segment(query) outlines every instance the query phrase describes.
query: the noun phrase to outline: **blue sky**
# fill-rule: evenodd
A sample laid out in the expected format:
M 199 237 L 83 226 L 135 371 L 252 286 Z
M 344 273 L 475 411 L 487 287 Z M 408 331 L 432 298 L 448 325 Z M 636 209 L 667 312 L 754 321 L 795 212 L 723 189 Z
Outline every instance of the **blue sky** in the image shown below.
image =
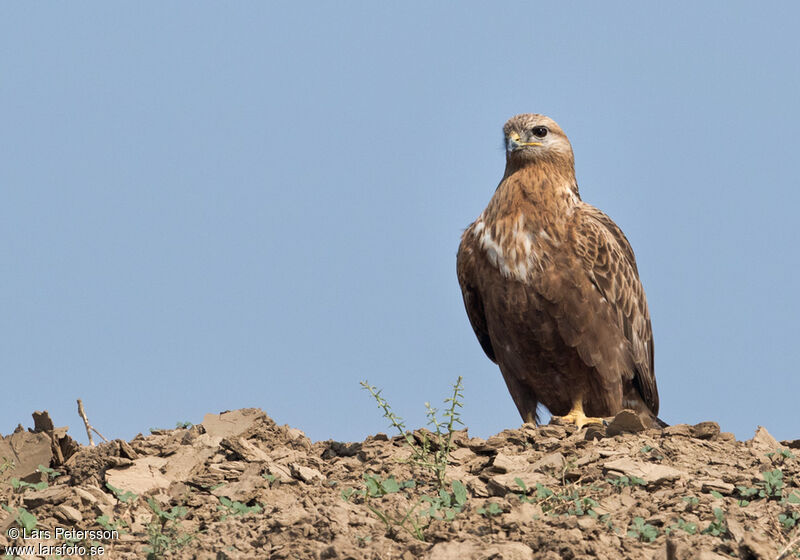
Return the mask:
M 501 125 L 516 112 L 541 112 L 557 120 L 573 142 L 582 197 L 607 212 L 624 229 L 636 253 L 652 316 L 662 418 L 672 423 L 712 420 L 745 439 L 761 424 L 780 439 L 800 437 L 798 314 L 798 133 L 800 129 L 799 8 L 788 1 L 760 8 L 741 2 L 646 4 L 616 3 L 262 3 L 5 3 L 0 20 L 0 165 L 2 246 L 0 368 L 5 377 L 0 432 L 8 433 L 43 408 L 85 442 L 74 399 L 82 398 L 92 423 L 108 437 L 123 437 L 182 421 L 200 422 L 205 413 L 254 406 L 318 439 L 356 440 L 387 427 L 358 381 L 376 384 L 410 426 L 424 425 L 424 401 L 441 402 L 458 375 L 464 376 L 466 399 L 463 416 L 472 434 L 486 436 L 521 422 L 496 367 L 485 358 L 468 324 L 455 275 L 455 255 L 461 232 L 486 206 L 504 170 Z

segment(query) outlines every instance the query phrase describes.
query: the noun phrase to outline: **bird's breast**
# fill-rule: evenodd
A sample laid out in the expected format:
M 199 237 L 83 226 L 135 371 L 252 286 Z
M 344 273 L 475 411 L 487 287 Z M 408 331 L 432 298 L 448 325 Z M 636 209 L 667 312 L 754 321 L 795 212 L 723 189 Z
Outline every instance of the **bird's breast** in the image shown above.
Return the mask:
M 544 228 L 538 226 L 522 213 L 499 219 L 490 219 L 483 213 L 472 227 L 472 233 L 490 265 L 497 269 L 504 277 L 524 281 L 529 280 L 531 276 L 543 271 L 551 261 L 553 251 L 559 244 L 558 239 Z

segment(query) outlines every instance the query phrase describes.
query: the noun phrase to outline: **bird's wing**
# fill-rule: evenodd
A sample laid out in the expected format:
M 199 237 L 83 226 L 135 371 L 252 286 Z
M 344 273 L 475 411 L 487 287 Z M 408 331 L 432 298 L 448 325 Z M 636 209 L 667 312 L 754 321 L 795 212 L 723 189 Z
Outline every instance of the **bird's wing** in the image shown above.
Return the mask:
M 493 362 L 497 362 L 496 357 L 488 331 L 482 298 L 478 289 L 478 284 L 476 276 L 476 258 L 478 254 L 478 247 L 475 238 L 471 233 L 473 225 L 464 232 L 457 256 L 457 274 L 467 314 L 473 329 L 485 353 Z
M 576 252 L 590 281 L 607 301 L 625 338 L 629 342 L 633 368 L 633 380 L 646 404 L 654 414 L 658 414 L 659 402 L 654 370 L 654 355 L 651 323 L 645 294 L 639 278 L 636 262 L 631 246 L 620 228 L 606 215 L 595 207 L 584 203 L 576 214 L 574 238 Z

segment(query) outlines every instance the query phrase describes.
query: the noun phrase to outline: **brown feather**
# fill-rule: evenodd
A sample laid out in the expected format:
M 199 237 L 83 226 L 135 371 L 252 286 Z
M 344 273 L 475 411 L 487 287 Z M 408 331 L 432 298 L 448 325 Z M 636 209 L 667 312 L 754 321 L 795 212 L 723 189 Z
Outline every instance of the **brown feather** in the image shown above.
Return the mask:
M 572 149 L 565 135 L 553 121 L 540 115 L 520 115 L 506 123 L 505 136 L 529 134 L 532 125 L 546 126 L 550 132 L 543 146 L 508 151 L 505 175 L 482 215 L 464 231 L 457 257 L 458 277 L 468 317 L 484 351 L 500 368 L 513 399 L 524 420 L 535 419 L 539 402 L 556 415 L 567 414 L 577 394 L 582 396 L 585 413 L 591 416 L 611 416 L 623 408 L 634 408 L 654 421 L 659 405 L 653 366 L 653 346 L 649 312 L 632 250 L 622 231 L 601 211 L 581 201 L 575 179 Z

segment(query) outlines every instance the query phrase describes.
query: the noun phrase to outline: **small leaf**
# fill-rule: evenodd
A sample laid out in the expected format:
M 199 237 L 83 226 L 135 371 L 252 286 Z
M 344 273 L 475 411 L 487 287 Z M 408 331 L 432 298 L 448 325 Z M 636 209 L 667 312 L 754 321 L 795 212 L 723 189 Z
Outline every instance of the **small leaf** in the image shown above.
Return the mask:
M 724 499 L 723 495 L 717 491 L 712 490 L 710 493 L 714 498 L 720 499 Z
M 452 483 L 453 494 L 455 499 L 455 503 L 462 507 L 467 501 L 467 490 L 465 486 L 462 482 L 458 480 L 454 480 Z
M 23 527 L 28 531 L 32 530 L 36 527 L 37 523 L 36 517 L 24 508 L 20 507 L 18 511 L 18 520 Z
M 388 494 L 395 493 L 400 491 L 400 486 L 396 480 L 393 476 L 392 476 L 382 482 L 381 485 L 384 492 Z

